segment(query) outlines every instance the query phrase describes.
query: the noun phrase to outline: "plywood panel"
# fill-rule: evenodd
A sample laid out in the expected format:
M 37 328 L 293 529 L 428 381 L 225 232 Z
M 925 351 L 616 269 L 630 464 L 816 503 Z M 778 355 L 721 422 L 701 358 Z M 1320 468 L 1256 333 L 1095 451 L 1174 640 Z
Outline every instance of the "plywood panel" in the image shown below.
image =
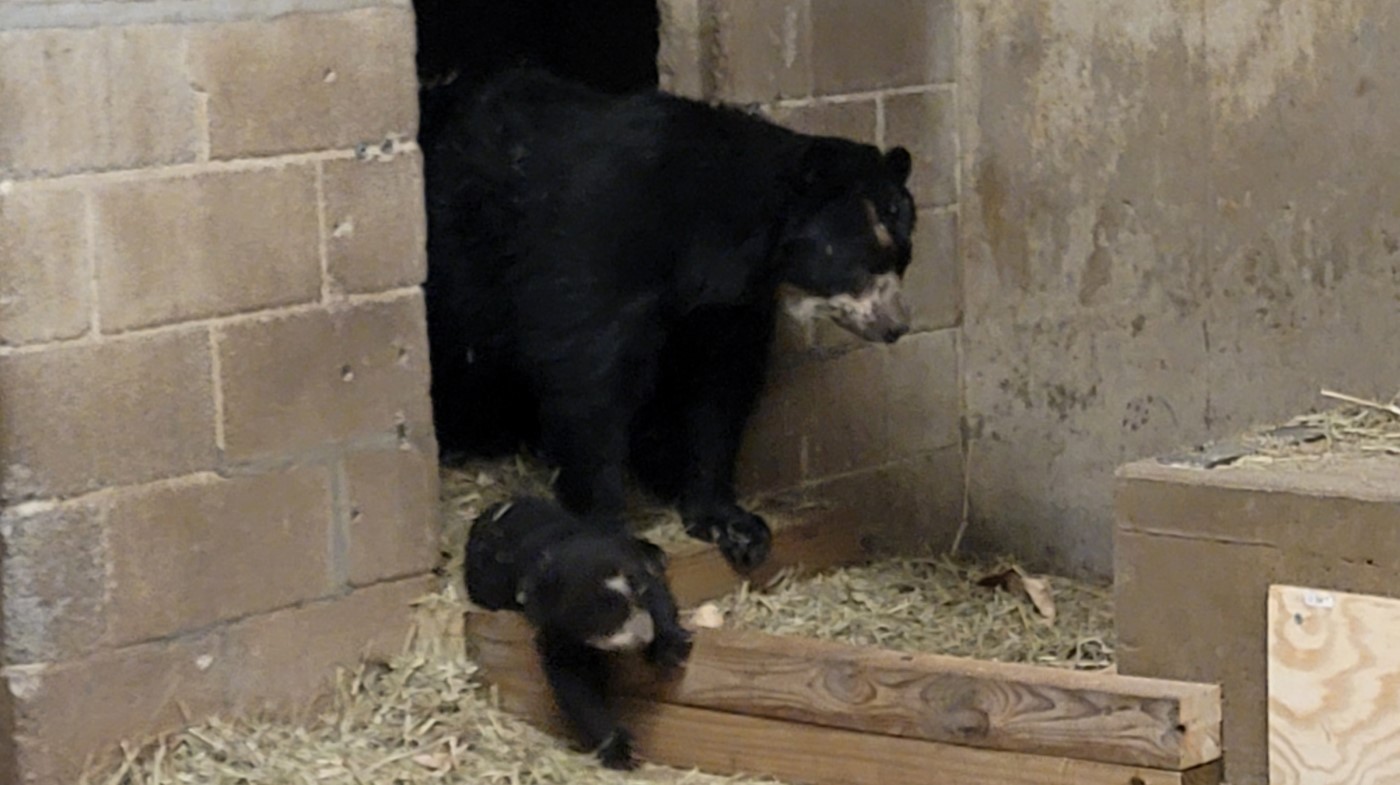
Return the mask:
M 1268 604 L 1268 656 L 1269 764 L 1271 785 L 1400 785 L 1400 600 L 1290 586 L 1270 586 Z

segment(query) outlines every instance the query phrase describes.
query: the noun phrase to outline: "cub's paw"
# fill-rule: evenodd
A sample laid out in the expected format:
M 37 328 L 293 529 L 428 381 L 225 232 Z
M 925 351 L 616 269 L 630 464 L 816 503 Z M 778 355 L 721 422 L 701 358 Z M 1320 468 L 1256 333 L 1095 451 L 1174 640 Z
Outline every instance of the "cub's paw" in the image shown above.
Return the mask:
M 605 740 L 595 754 L 604 767 L 616 770 L 628 771 L 637 768 L 638 764 L 633 755 L 631 734 L 623 728 L 619 728 Z
M 635 540 L 649 572 L 653 575 L 659 577 L 665 574 L 669 561 L 669 556 L 663 548 L 644 538 L 638 537 Z
M 678 626 L 673 629 L 659 632 L 645 652 L 645 658 L 651 664 L 665 668 L 679 667 L 687 661 L 693 648 L 693 636 L 689 631 Z

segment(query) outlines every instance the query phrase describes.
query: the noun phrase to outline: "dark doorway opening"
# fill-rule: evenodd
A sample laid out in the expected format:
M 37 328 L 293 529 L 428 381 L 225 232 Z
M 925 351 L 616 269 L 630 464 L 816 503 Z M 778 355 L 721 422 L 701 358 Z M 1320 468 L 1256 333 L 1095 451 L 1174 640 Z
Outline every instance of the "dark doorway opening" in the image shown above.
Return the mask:
M 417 63 L 421 92 L 424 131 L 429 133 L 435 122 L 435 112 L 453 92 L 470 88 L 500 70 L 523 65 L 543 67 L 559 76 L 614 94 L 655 88 L 658 83 L 657 61 L 660 18 L 657 0 L 414 0 L 418 45 Z

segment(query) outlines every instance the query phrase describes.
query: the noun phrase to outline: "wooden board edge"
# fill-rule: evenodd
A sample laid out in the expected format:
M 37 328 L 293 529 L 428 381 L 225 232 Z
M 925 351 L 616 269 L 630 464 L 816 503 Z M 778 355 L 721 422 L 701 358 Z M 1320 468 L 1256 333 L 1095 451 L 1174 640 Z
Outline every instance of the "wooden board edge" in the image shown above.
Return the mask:
M 868 562 L 875 556 L 870 540 L 873 529 L 850 523 L 856 516 L 847 506 L 824 504 L 786 514 L 781 522 L 774 521 L 772 553 L 763 565 L 747 573 L 739 573 L 725 560 L 714 545 L 699 542 L 683 543 L 670 549 L 669 584 L 680 608 L 691 608 L 733 592 L 746 581 L 755 586 L 763 586 L 785 570 L 801 575 Z
M 653 763 L 685 769 L 692 768 L 723 776 L 745 775 L 820 785 L 923 785 L 933 779 L 945 785 L 1220 785 L 1220 765 L 1216 762 L 1182 772 L 1023 753 L 999 751 L 811 725 L 628 698 L 621 703 L 625 724 L 635 734 L 637 755 Z M 497 684 L 503 708 L 558 736 L 565 734 L 545 688 L 536 681 L 507 678 Z
M 663 703 L 847 729 L 863 733 L 898 736 L 1010 752 L 1060 755 L 1123 765 L 1141 765 L 1181 772 L 1221 758 L 1220 686 L 991 662 L 936 655 L 909 654 L 753 631 L 697 629 L 691 668 L 670 681 L 657 678 L 655 670 L 625 661 L 619 691 Z M 949 686 L 953 695 L 992 695 L 1012 701 L 1024 694 L 1038 700 L 1049 694 L 1071 706 L 1122 706 L 1126 700 L 1144 703 L 1144 711 L 1117 715 L 1111 723 L 1136 722 L 1138 737 L 1125 736 L 1122 742 L 1082 740 L 1098 737 L 1088 729 L 1105 717 L 1081 709 L 1054 733 L 1040 734 L 1012 721 L 998 733 L 966 731 L 953 722 L 891 721 L 888 714 L 835 710 L 836 703 L 815 691 L 812 698 L 792 699 L 790 688 L 775 698 L 769 683 L 763 700 L 751 697 L 763 676 L 726 680 L 736 658 L 764 662 L 765 670 L 807 662 L 864 685 L 909 683 L 912 678 Z M 530 651 L 531 630 L 517 614 L 468 613 L 466 628 L 468 641 L 488 678 L 519 677 L 538 681 L 538 666 Z M 972 706 L 951 712 L 970 719 L 973 728 L 986 721 L 981 709 Z M 1142 744 L 1141 738 L 1162 738 L 1175 732 L 1180 737 L 1157 748 Z M 873 687 L 878 693 L 899 687 Z

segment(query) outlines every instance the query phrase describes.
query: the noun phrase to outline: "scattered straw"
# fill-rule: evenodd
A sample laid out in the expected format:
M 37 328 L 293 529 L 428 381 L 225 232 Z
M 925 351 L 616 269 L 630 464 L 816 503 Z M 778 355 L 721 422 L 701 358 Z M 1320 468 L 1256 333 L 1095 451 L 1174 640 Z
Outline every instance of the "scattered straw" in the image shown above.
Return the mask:
M 1388 401 L 1375 401 L 1329 390 L 1321 390 L 1321 396 L 1343 402 L 1342 406 L 1293 418 L 1284 425 L 1255 429 L 1244 438 L 1251 452 L 1238 460 L 1240 464 L 1267 464 L 1281 460 L 1314 458 L 1343 454 L 1400 455 L 1400 393 Z
M 717 601 L 729 627 L 751 628 L 782 635 L 797 635 L 912 652 L 936 653 L 1005 662 L 1017 662 L 1090 670 L 1111 667 L 1115 645 L 1111 594 L 1107 587 L 1057 577 L 1048 579 L 1056 611 L 1052 622 L 1039 613 L 1030 596 L 978 585 L 980 579 L 1012 568 L 1010 560 L 984 561 L 945 557 L 885 561 L 874 565 L 843 569 L 797 580 L 784 575 L 762 594 L 745 587 Z

